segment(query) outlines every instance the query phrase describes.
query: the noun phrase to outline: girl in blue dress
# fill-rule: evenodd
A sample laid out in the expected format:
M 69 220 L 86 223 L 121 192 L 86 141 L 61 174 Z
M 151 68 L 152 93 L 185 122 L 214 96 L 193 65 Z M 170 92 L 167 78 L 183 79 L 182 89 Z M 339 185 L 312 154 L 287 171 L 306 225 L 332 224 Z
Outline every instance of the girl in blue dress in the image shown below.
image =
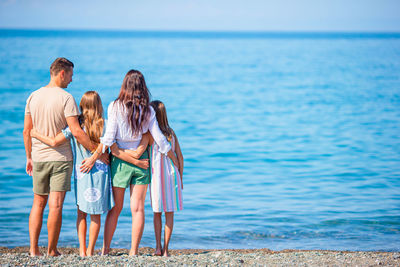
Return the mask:
M 77 222 L 77 229 L 80 247 L 80 256 L 93 256 L 94 249 L 100 229 L 101 221 L 100 215 L 107 212 L 114 206 L 114 201 L 111 188 L 110 167 L 106 164 L 99 160 L 96 161 L 95 165 L 90 172 L 86 173 L 80 172 L 80 165 L 83 159 L 90 157 L 92 154 L 77 142 L 68 127 L 53 138 L 39 134 L 34 128 L 31 132 L 31 136 L 36 138 L 46 144 L 54 147 L 70 140 L 74 156 L 74 179 L 76 203 L 78 211 Z M 105 131 L 102 102 L 97 92 L 93 91 L 88 91 L 83 95 L 79 105 L 81 112 L 79 119 L 82 129 L 87 133 L 91 141 L 98 144 L 102 135 Z M 89 243 L 86 249 L 86 240 L 87 224 L 86 220 L 87 214 L 90 214 Z M 136 164 L 144 168 L 148 168 L 148 162 L 137 160 Z

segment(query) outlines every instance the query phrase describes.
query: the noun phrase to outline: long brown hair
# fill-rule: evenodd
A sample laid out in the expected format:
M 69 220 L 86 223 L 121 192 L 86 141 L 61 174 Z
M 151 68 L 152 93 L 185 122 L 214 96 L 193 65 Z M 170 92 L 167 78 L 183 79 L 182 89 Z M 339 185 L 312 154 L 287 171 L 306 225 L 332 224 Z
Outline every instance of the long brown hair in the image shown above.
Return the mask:
M 143 125 L 148 121 L 150 113 L 149 102 L 150 97 L 149 96 L 150 94 L 146 85 L 145 80 L 143 75 L 140 71 L 134 70 L 130 70 L 125 76 L 123 81 L 119 95 L 115 102 L 116 103 L 118 102 L 124 106 L 127 111 L 127 118 L 133 134 L 138 134 L 141 130 Z
M 169 126 L 166 109 L 164 103 L 158 100 L 153 100 L 150 104 L 154 109 L 156 114 L 156 118 L 160 129 L 161 131 L 168 140 L 168 141 L 172 141 L 173 132 L 172 128 Z
M 102 136 L 103 132 L 104 125 L 103 110 L 102 102 L 100 97 L 96 91 L 87 91 L 82 97 L 79 105 L 81 112 L 79 119 L 82 128 L 84 128 L 89 137 L 91 141 L 96 143 L 100 143 L 100 137 Z

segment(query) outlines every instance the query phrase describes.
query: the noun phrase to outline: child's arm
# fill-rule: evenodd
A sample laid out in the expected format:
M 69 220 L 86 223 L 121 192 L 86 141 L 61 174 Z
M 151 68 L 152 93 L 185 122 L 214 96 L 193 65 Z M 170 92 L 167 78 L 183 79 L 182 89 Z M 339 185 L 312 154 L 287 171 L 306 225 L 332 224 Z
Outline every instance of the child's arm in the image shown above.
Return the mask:
M 175 152 L 177 156 L 179 164 L 179 166 L 178 166 L 181 179 L 182 188 L 183 190 L 183 176 L 184 160 L 180 146 L 178 140 L 177 135 L 176 137 L 175 132 L 173 132 L 175 140 Z
M 134 151 L 126 149 L 123 149 L 119 148 L 117 144 L 115 143 L 110 147 L 113 156 L 120 158 L 120 159 L 130 163 L 139 167 L 143 169 L 147 169 L 149 166 L 149 161 L 148 159 L 144 159 L 140 160 L 135 158 L 130 155 L 129 151 L 134 152 Z M 142 154 L 144 151 L 141 153 Z
M 148 131 L 147 133 L 143 135 L 140 143 L 136 150 L 124 150 L 124 152 L 128 153 L 130 156 L 136 159 L 139 159 L 146 150 L 150 142 L 151 137 L 152 138 L 150 133 Z M 119 149 L 117 145 L 116 147 Z
M 58 134 L 53 138 L 43 135 L 37 132 L 36 129 L 32 129 L 30 133 L 32 137 L 33 137 L 48 145 L 52 147 L 56 147 L 68 141 L 68 140 L 61 131 L 59 134 Z
M 140 143 L 136 150 L 124 149 L 119 148 L 116 144 L 112 145 L 111 147 L 111 151 L 114 156 L 117 156 L 114 154 L 121 153 L 125 153 L 132 157 L 136 159 L 139 159 L 146 150 L 151 138 L 151 134 L 147 133 L 143 135 Z

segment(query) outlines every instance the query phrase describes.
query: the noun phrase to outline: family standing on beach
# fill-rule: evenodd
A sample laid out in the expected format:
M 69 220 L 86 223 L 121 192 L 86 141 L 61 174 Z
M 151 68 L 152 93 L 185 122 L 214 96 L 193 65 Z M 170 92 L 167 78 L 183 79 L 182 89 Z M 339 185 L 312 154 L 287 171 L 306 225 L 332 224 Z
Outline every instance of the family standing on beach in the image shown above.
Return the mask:
M 42 225 L 44 208 L 48 202 L 49 210 L 47 223 L 48 233 L 48 256 L 60 256 L 57 247 L 62 221 L 62 211 L 65 195 L 71 189 L 71 177 L 73 172 L 77 210 L 77 230 L 81 256 L 90 256 L 94 254 L 94 249 L 100 229 L 101 214 L 108 213 L 105 221 L 102 254 L 108 254 L 121 211 L 123 207 L 125 188 L 130 187 L 130 204 L 132 215 L 132 231 L 130 255 L 137 255 L 145 220 L 144 205 L 147 188 L 150 183 L 151 204 L 154 214 L 154 227 L 156 243 L 155 255 L 168 256 L 168 246 L 172 232 L 174 212 L 182 209 L 182 191 L 183 157 L 176 134 L 169 125 L 164 104 L 160 101 L 150 101 L 149 93 L 142 72 L 130 69 L 123 80 L 119 95 L 108 107 L 108 121 L 104 119 L 101 99 L 96 91 L 88 91 L 83 95 L 79 105 L 79 111 L 73 96 L 64 90 L 72 80 L 74 64 L 65 58 L 57 58 L 50 67 L 50 84 L 31 93 L 26 103 L 23 135 L 27 159 L 26 172 L 32 176 L 34 197 L 29 219 L 30 256 L 40 256 L 38 241 Z M 162 219 L 161 212 L 165 212 L 164 245 L 161 245 Z M 90 214 L 89 243 L 86 247 L 87 215 Z

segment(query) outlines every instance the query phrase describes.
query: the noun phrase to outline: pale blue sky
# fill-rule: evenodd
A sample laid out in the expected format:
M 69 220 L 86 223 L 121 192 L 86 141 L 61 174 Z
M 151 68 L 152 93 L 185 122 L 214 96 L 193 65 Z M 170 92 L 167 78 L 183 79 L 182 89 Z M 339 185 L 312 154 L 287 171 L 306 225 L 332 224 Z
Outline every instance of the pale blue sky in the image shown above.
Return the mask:
M 110 29 L 133 30 L 194 30 L 217 31 L 223 30 L 234 31 L 377 31 L 400 32 L 400 0 L 247 0 L 243 1 L 231 0 L 148 0 L 144 1 L 114 0 L 0 0 L 0 28 L 29 28 L 52 29 Z

